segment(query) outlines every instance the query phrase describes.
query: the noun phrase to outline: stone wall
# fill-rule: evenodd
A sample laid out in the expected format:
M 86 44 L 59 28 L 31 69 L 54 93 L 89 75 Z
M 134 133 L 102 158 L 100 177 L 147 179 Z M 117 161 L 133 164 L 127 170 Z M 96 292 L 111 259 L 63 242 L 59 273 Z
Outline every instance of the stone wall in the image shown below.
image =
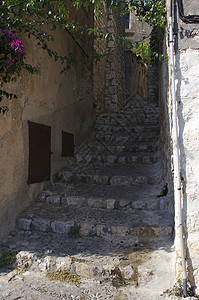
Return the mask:
M 109 39 L 108 44 L 108 52 L 111 53 L 107 56 L 106 67 L 106 76 L 105 99 L 105 112 L 115 112 L 119 110 L 126 102 L 125 87 L 125 63 L 124 50 L 120 42 L 118 43 L 114 40 Z M 124 19 L 120 17 L 120 12 L 117 10 L 109 10 L 108 13 L 108 18 L 107 29 L 109 33 L 115 33 L 119 37 L 123 37 L 125 33 Z
M 94 63 L 93 72 L 93 82 L 94 104 L 94 108 L 95 112 L 97 115 L 103 112 L 104 112 L 104 106 L 105 90 L 106 78 L 105 71 L 106 73 L 107 47 L 107 39 L 103 38 L 99 39 L 95 39 L 94 44 L 95 49 L 100 56 L 101 56 L 100 60 Z M 106 32 L 107 30 L 108 15 L 107 10 L 104 4 L 103 3 L 102 10 L 102 14 L 100 18 L 95 21 L 95 28 L 102 32 Z
M 96 50 L 103 56 L 100 60 L 94 67 L 94 102 L 97 109 L 97 113 L 104 112 L 115 112 L 119 110 L 125 103 L 126 99 L 125 90 L 125 63 L 124 50 L 120 44 L 116 43 L 115 39 L 108 38 L 107 40 L 97 40 L 95 43 Z M 116 34 L 118 37 L 124 36 L 124 19 L 120 15 L 119 11 L 109 10 L 104 6 L 104 10 L 100 20 L 96 22 L 95 27 L 99 28 L 100 27 L 103 31 Z
M 137 56 L 130 50 L 126 50 L 125 53 L 126 73 L 125 78 L 126 76 L 126 95 L 127 99 L 129 99 L 133 97 L 147 97 L 148 95 L 148 79 L 147 81 L 148 68 L 144 64 L 142 61 L 141 57 Z
M 199 120 L 198 116 L 199 112 L 199 34 L 199 24 L 187 24 L 181 21 L 177 14 L 175 17 L 175 28 L 177 31 L 177 38 L 175 42 L 175 65 L 176 87 L 176 92 L 178 104 L 179 134 L 181 173 L 183 191 L 182 194 L 183 202 L 184 228 L 188 278 L 191 284 L 196 287 L 196 293 L 199 294 L 199 214 L 199 186 L 198 181 L 199 159 Z M 187 2 L 183 1 L 184 7 L 184 14 L 199 15 L 199 5 L 197 0 Z M 178 251 L 179 247 L 178 235 L 176 239 L 177 262 L 179 262 L 179 255 Z M 181 276 L 179 265 L 177 263 L 177 276 Z M 171 115 L 172 106 L 169 103 L 168 113 Z
M 34 122 L 45 125 L 51 126 L 51 174 L 68 165 L 69 159 L 61 156 L 62 141 L 61 130 L 74 134 L 75 142 L 75 149 L 78 149 L 88 138 L 92 134 L 93 126 L 93 105 L 92 82 L 92 66 L 88 64 L 77 63 L 67 74 L 59 75 L 63 66 L 48 57 L 44 50 L 39 49 L 36 42 L 23 36 L 21 36 L 25 45 L 27 54 L 27 62 L 32 64 L 39 68 L 39 75 L 30 75 L 24 72 L 17 82 L 7 86 L 7 90 L 18 94 L 18 99 L 1 103 L 9 106 L 9 112 L 5 115 L 0 114 L 0 163 L 1 167 L 0 186 L 0 239 L 6 236 L 11 229 L 15 227 L 15 221 L 17 217 L 35 198 L 40 191 L 50 183 L 49 181 L 27 185 L 29 161 L 29 148 L 28 121 Z M 56 31 L 55 36 L 56 43 L 52 45 L 58 53 L 65 55 L 72 51 L 79 57 L 83 57 L 85 53 L 78 43 L 65 31 Z M 88 15 L 83 15 L 83 17 L 88 19 Z

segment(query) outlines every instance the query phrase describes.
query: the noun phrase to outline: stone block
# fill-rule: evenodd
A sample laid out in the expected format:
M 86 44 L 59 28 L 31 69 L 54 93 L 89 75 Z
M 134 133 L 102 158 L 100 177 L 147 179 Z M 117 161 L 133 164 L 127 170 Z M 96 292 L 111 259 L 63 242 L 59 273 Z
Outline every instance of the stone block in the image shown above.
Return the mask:
M 133 276 L 134 275 L 134 271 L 131 265 L 129 265 L 127 266 L 122 268 L 122 272 L 125 279 L 130 280 Z
M 65 182 L 70 183 L 68 182 L 72 182 L 73 178 L 73 173 L 68 171 L 65 171 L 61 173 L 61 175 Z
M 49 272 L 56 271 L 56 262 L 54 257 L 50 256 L 46 256 L 45 258 L 44 256 L 44 261 L 43 259 L 39 265 L 39 267 L 40 271 L 41 271 L 45 273 L 45 272 Z
M 60 196 L 52 195 L 53 196 L 48 196 L 46 199 L 46 200 L 48 203 L 59 204 L 61 203 L 61 197 Z
M 112 19 L 107 22 L 107 27 L 109 28 L 113 26 L 113 22 Z
M 115 208 L 115 204 L 116 200 L 114 199 L 108 199 L 106 200 L 107 208 L 108 209 L 114 209 Z
M 88 206 L 91 207 L 98 208 L 102 208 L 103 206 L 103 199 L 99 198 L 89 198 L 88 201 Z
M 20 251 L 16 256 L 16 261 L 17 265 L 20 269 L 20 267 L 30 268 L 36 260 L 36 254 L 34 253 L 29 252 L 31 251 Z
M 50 226 L 50 220 L 39 218 L 34 218 L 32 222 L 32 223 L 36 229 L 40 230 L 38 231 L 42 231 L 44 232 L 49 230 Z
M 66 222 L 59 221 L 55 221 L 51 223 L 51 227 L 53 232 L 63 234 L 67 232 L 66 229 Z
M 95 234 L 95 232 L 90 224 L 86 222 L 85 222 L 81 224 L 80 233 L 81 236 L 87 236 L 91 234 Z
M 92 278 L 94 275 L 94 267 L 93 263 L 89 262 L 75 262 L 74 264 L 75 266 L 76 274 L 82 277 L 87 278 Z
M 111 95 L 116 94 L 116 87 L 114 86 L 110 86 L 109 89 L 109 91 Z
M 108 58 L 109 63 L 110 62 L 114 62 L 114 55 L 109 55 Z M 109 83 L 109 85 L 110 85 L 110 84 Z
M 119 205 L 122 207 L 128 207 L 129 203 L 129 200 L 123 200 L 125 199 L 119 201 Z
M 128 228 L 126 226 L 122 225 L 118 225 L 116 226 L 111 226 L 111 232 L 114 234 L 126 235 L 128 232 Z
M 100 184 L 108 184 L 109 180 L 109 176 L 105 176 L 95 175 L 93 177 L 93 183 Z
M 146 208 L 146 204 L 143 202 L 145 201 L 139 200 L 135 201 L 132 201 L 132 206 L 131 204 L 132 208 L 137 209 L 145 209 Z
M 18 228 L 21 229 L 26 230 L 30 230 L 30 226 L 32 222 L 32 220 L 30 219 L 29 219 L 22 218 L 18 219 Z
M 68 221 L 66 222 L 65 223 L 66 232 L 67 234 L 70 230 L 72 226 L 73 227 L 75 225 L 74 221 Z
M 145 176 L 137 176 L 135 180 L 135 183 L 138 184 L 146 184 L 148 180 L 149 179 Z
M 56 260 L 56 270 L 58 271 L 62 270 L 66 270 L 69 271 L 71 267 L 72 263 L 72 258 L 70 257 L 65 256 L 67 257 L 58 257 Z
M 70 206 L 76 206 L 80 205 L 83 201 L 84 200 L 86 199 L 82 197 L 67 197 L 67 204 Z
M 107 233 L 108 233 L 108 228 L 104 225 L 97 225 L 96 228 L 96 232 L 97 236 L 102 236 Z

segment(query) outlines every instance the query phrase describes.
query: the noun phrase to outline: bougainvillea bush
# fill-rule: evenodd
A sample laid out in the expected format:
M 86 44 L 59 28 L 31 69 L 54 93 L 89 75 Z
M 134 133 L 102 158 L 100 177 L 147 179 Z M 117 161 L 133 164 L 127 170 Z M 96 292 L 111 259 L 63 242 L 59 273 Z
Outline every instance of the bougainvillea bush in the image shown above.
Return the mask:
M 19 75 L 21 71 L 25 66 L 25 48 L 23 44 L 12 32 L 5 29 L 0 28 L 0 73 L 1 81 L 5 82 L 9 82 L 11 80 L 15 80 L 18 75 Z

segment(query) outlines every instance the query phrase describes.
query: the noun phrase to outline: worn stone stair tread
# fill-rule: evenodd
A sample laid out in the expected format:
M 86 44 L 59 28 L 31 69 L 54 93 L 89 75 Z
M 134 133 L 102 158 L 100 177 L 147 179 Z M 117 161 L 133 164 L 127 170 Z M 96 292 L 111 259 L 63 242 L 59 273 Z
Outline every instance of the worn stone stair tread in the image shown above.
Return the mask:
M 128 134 L 132 135 L 144 133 L 145 134 L 149 133 L 152 134 L 157 134 L 159 133 L 159 129 L 158 126 L 137 126 L 129 126 L 126 128 L 122 126 L 112 127 L 105 125 L 103 125 L 96 129 L 96 134 L 123 134 Z
M 125 141 L 119 145 L 114 145 L 114 143 L 110 142 L 109 141 L 104 144 L 97 140 L 98 139 L 93 139 L 88 142 L 87 147 L 86 146 L 82 147 L 82 149 L 86 149 L 88 147 L 93 147 L 91 146 L 100 147 L 114 147 L 115 149 L 119 149 L 123 147 L 143 147 L 143 149 L 148 147 L 149 148 L 155 147 L 159 146 L 159 142 L 157 141 L 139 141 L 139 139 L 136 143 L 128 140 Z
M 139 240 L 147 238 L 147 240 L 167 236 L 171 236 L 173 225 L 172 217 L 169 213 L 162 211 L 155 211 L 128 209 L 120 211 L 116 210 L 106 210 L 98 208 L 97 209 L 88 207 L 65 207 L 55 206 L 53 207 L 47 203 L 38 203 L 38 204 L 28 209 L 18 220 L 18 225 L 20 229 L 31 230 L 32 227 L 40 231 L 51 231 L 64 234 L 68 234 L 73 227 L 78 228 L 78 232 L 82 235 L 95 235 L 100 236 L 117 234 L 134 236 L 139 238 Z
M 60 221 L 74 220 L 74 222 L 78 220 L 85 221 L 92 221 L 94 220 L 103 224 L 105 222 L 115 224 L 126 224 L 128 223 L 134 226 L 151 225 L 158 226 L 159 223 L 172 225 L 171 216 L 167 213 L 163 211 L 156 211 L 156 212 L 145 210 L 128 209 L 121 211 L 115 210 L 111 210 L 113 211 L 91 208 L 83 208 L 59 207 L 53 207 L 48 204 L 37 203 L 35 206 L 30 207 L 27 211 L 22 214 L 23 217 L 38 218 L 44 218 L 48 219 L 52 221 L 56 219 Z
M 119 185 L 126 186 L 133 185 L 152 184 L 156 184 L 160 182 L 162 178 L 162 176 L 147 176 L 141 175 L 125 176 L 120 176 L 114 175 L 116 176 L 99 175 L 89 174 L 90 173 L 86 174 L 83 171 L 81 175 L 81 173 L 73 176 L 74 180 L 75 183 L 82 182 L 90 183 L 103 184 L 112 185 L 116 186 Z
M 51 195 L 51 193 L 60 194 L 64 194 L 65 196 L 70 195 L 84 196 L 89 197 L 89 196 L 94 197 L 105 197 L 107 200 L 113 197 L 117 199 L 123 198 L 127 198 L 131 197 L 133 199 L 143 199 L 143 197 L 155 197 L 160 194 L 163 184 L 156 184 L 152 185 L 148 184 L 143 184 L 141 188 L 137 185 L 124 186 L 120 185 L 112 186 L 114 185 L 95 184 L 89 183 L 91 184 L 83 183 L 73 183 L 67 184 L 62 182 L 58 182 L 54 185 L 58 187 L 55 189 L 49 189 L 41 193 L 41 195 Z
M 113 284 L 115 271 L 120 271 L 122 275 L 123 281 L 136 287 L 135 292 L 138 287 L 142 289 L 149 283 L 153 285 L 157 284 L 157 280 L 160 276 L 165 276 L 166 284 L 164 288 L 168 287 L 169 282 L 166 278 L 168 278 L 169 272 L 171 265 L 173 253 L 172 240 L 167 238 L 151 243 L 139 243 L 132 239 L 128 239 L 119 235 L 114 238 L 90 237 L 76 238 L 72 238 L 52 233 L 32 232 L 27 234 L 19 233 L 8 240 L 7 245 L 10 249 L 20 251 L 17 255 L 17 262 L 18 268 L 34 272 L 35 270 L 43 274 L 64 270 L 72 274 L 78 275 L 81 282 L 83 283 L 85 279 L 95 279 L 95 284 Z M 118 288 L 124 286 L 119 284 Z M 129 282 L 129 278 L 134 279 Z M 161 284 L 161 292 L 163 288 Z
M 78 154 L 80 155 L 76 155 L 76 163 L 98 163 L 102 165 L 105 164 L 109 165 L 118 164 L 132 164 L 130 165 L 139 164 L 144 164 L 142 165 L 151 164 L 155 164 L 158 160 L 158 155 L 156 154 L 152 154 L 148 153 L 140 154 L 141 153 L 130 155 L 120 155 L 116 156 L 114 155 L 110 155 L 110 153 L 97 153 L 94 155 L 90 154 L 84 155 Z
M 148 147 L 150 146 L 159 145 L 159 143 L 157 140 L 156 142 L 152 141 L 141 141 L 137 140 L 137 142 L 132 142 L 128 140 L 127 140 L 123 142 L 125 143 L 124 144 L 118 145 L 116 146 L 122 146 L 120 147 L 124 146 L 128 147 L 135 146 L 148 146 Z M 102 145 L 104 144 L 100 144 L 102 143 L 96 139 L 93 139 L 88 142 L 88 146 L 97 145 Z M 112 146 L 110 145 L 114 145 L 114 144 L 107 142 L 107 145 Z
M 108 125 L 106 124 L 99 125 L 97 124 L 96 123 L 95 128 L 97 131 L 108 132 L 114 132 L 121 131 L 126 132 L 124 131 L 131 132 L 154 132 L 159 131 L 159 127 L 158 124 L 156 125 L 145 124 L 139 125 L 137 121 L 135 124 L 128 122 L 130 123 L 126 125 L 120 124 L 113 125 L 109 124 Z
M 110 137 L 110 133 L 102 132 L 96 132 L 95 135 L 96 138 L 101 137 L 101 138 L 104 137 L 108 136 L 112 139 L 119 138 L 120 138 L 124 140 L 126 139 L 124 138 L 128 138 L 130 142 L 131 141 L 135 140 L 138 141 L 143 141 L 147 140 L 152 141 L 154 138 L 155 142 L 157 140 L 156 137 L 158 137 L 158 133 L 156 132 L 143 132 L 142 131 L 142 136 L 140 136 L 141 133 L 139 132 L 129 132 L 125 131 L 121 133 L 115 132 L 111 133 L 111 137 Z
M 143 166 L 143 164 L 139 164 L 132 166 L 133 165 L 124 164 L 126 165 L 119 164 L 115 164 L 110 166 L 105 164 L 105 165 L 90 169 L 86 167 L 84 170 L 85 174 L 108 175 L 106 176 L 158 176 L 162 175 L 162 171 L 161 164 L 158 162 L 151 167 L 150 165 L 147 165 Z M 77 171 L 78 173 L 78 168 Z
M 155 210 L 167 210 L 169 209 L 168 205 L 169 199 L 168 197 L 157 198 L 161 190 L 160 185 L 154 185 L 153 188 L 149 185 L 144 185 L 142 190 L 137 186 L 129 186 L 129 189 L 125 186 L 117 186 L 92 184 L 84 183 L 70 184 L 66 185 L 62 183 L 57 183 L 56 185 L 57 189 L 51 189 L 44 192 L 38 197 L 38 201 L 45 201 L 53 205 L 57 205 L 79 207 L 91 207 L 107 209 L 111 210 L 113 209 L 117 209 L 121 211 L 124 208 L 142 209 Z
M 134 122 L 135 120 L 142 121 L 159 121 L 159 115 L 156 113 L 147 115 L 145 112 L 145 114 L 141 113 L 136 114 L 134 113 L 133 115 L 133 111 L 129 112 L 128 110 L 125 114 L 124 110 L 123 112 L 119 111 L 118 113 L 113 113 L 107 114 L 109 113 L 103 113 L 99 115 L 96 119 L 96 122 L 102 122 L 106 120 L 110 122 L 112 121 L 110 120 L 131 120 Z
M 127 159 L 132 157 L 136 157 L 140 158 L 149 157 L 154 158 L 152 157 L 157 157 L 158 152 L 154 153 L 147 153 L 146 155 L 146 152 L 122 152 L 115 154 L 115 152 L 112 156 L 108 150 L 104 149 L 104 151 L 102 151 L 94 153 L 89 153 L 85 155 L 84 154 L 84 153 L 79 152 L 76 156 L 75 155 L 76 159 L 81 158 L 85 158 L 87 159 L 89 156 L 95 158 L 95 157 L 99 157 L 103 158 L 108 157 L 106 158 L 113 157 L 118 158 L 122 157 L 126 157 Z M 88 154 L 88 157 L 87 156 Z
M 123 185 L 130 186 L 128 185 L 147 184 L 157 184 L 161 182 L 162 178 L 162 169 L 159 163 L 154 164 L 153 170 L 150 164 L 146 165 L 141 164 L 111 164 L 113 165 L 107 164 L 102 164 L 104 165 L 96 164 L 94 167 L 91 162 L 91 164 L 86 165 L 86 167 L 81 169 L 77 163 L 76 169 L 73 169 L 73 181 L 77 182 L 81 182 L 104 184 L 119 185 Z M 61 176 L 64 181 L 64 171 Z

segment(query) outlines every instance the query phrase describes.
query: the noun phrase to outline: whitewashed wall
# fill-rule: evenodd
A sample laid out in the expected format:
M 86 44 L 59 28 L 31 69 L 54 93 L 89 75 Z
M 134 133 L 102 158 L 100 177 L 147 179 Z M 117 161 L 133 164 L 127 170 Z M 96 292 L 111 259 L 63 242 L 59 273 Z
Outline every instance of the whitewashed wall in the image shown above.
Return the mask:
M 184 221 L 185 239 L 188 281 L 196 288 L 196 293 L 199 294 L 199 24 L 186 24 L 181 21 L 177 14 L 176 18 L 177 38 L 175 45 L 175 60 L 176 92 L 178 103 L 179 133 L 181 172 L 183 191 L 182 190 Z M 184 14 L 199 14 L 199 4 L 197 0 L 187 2 L 183 1 L 184 5 Z M 181 277 L 181 267 L 179 267 L 179 247 L 178 238 L 176 238 L 176 245 L 177 255 L 176 259 L 177 265 L 177 276 Z M 165 118 L 170 119 L 171 115 L 172 107 L 170 103 L 170 97 L 164 100 L 167 102 L 168 114 Z M 169 82 L 169 78 L 163 78 L 163 81 Z

